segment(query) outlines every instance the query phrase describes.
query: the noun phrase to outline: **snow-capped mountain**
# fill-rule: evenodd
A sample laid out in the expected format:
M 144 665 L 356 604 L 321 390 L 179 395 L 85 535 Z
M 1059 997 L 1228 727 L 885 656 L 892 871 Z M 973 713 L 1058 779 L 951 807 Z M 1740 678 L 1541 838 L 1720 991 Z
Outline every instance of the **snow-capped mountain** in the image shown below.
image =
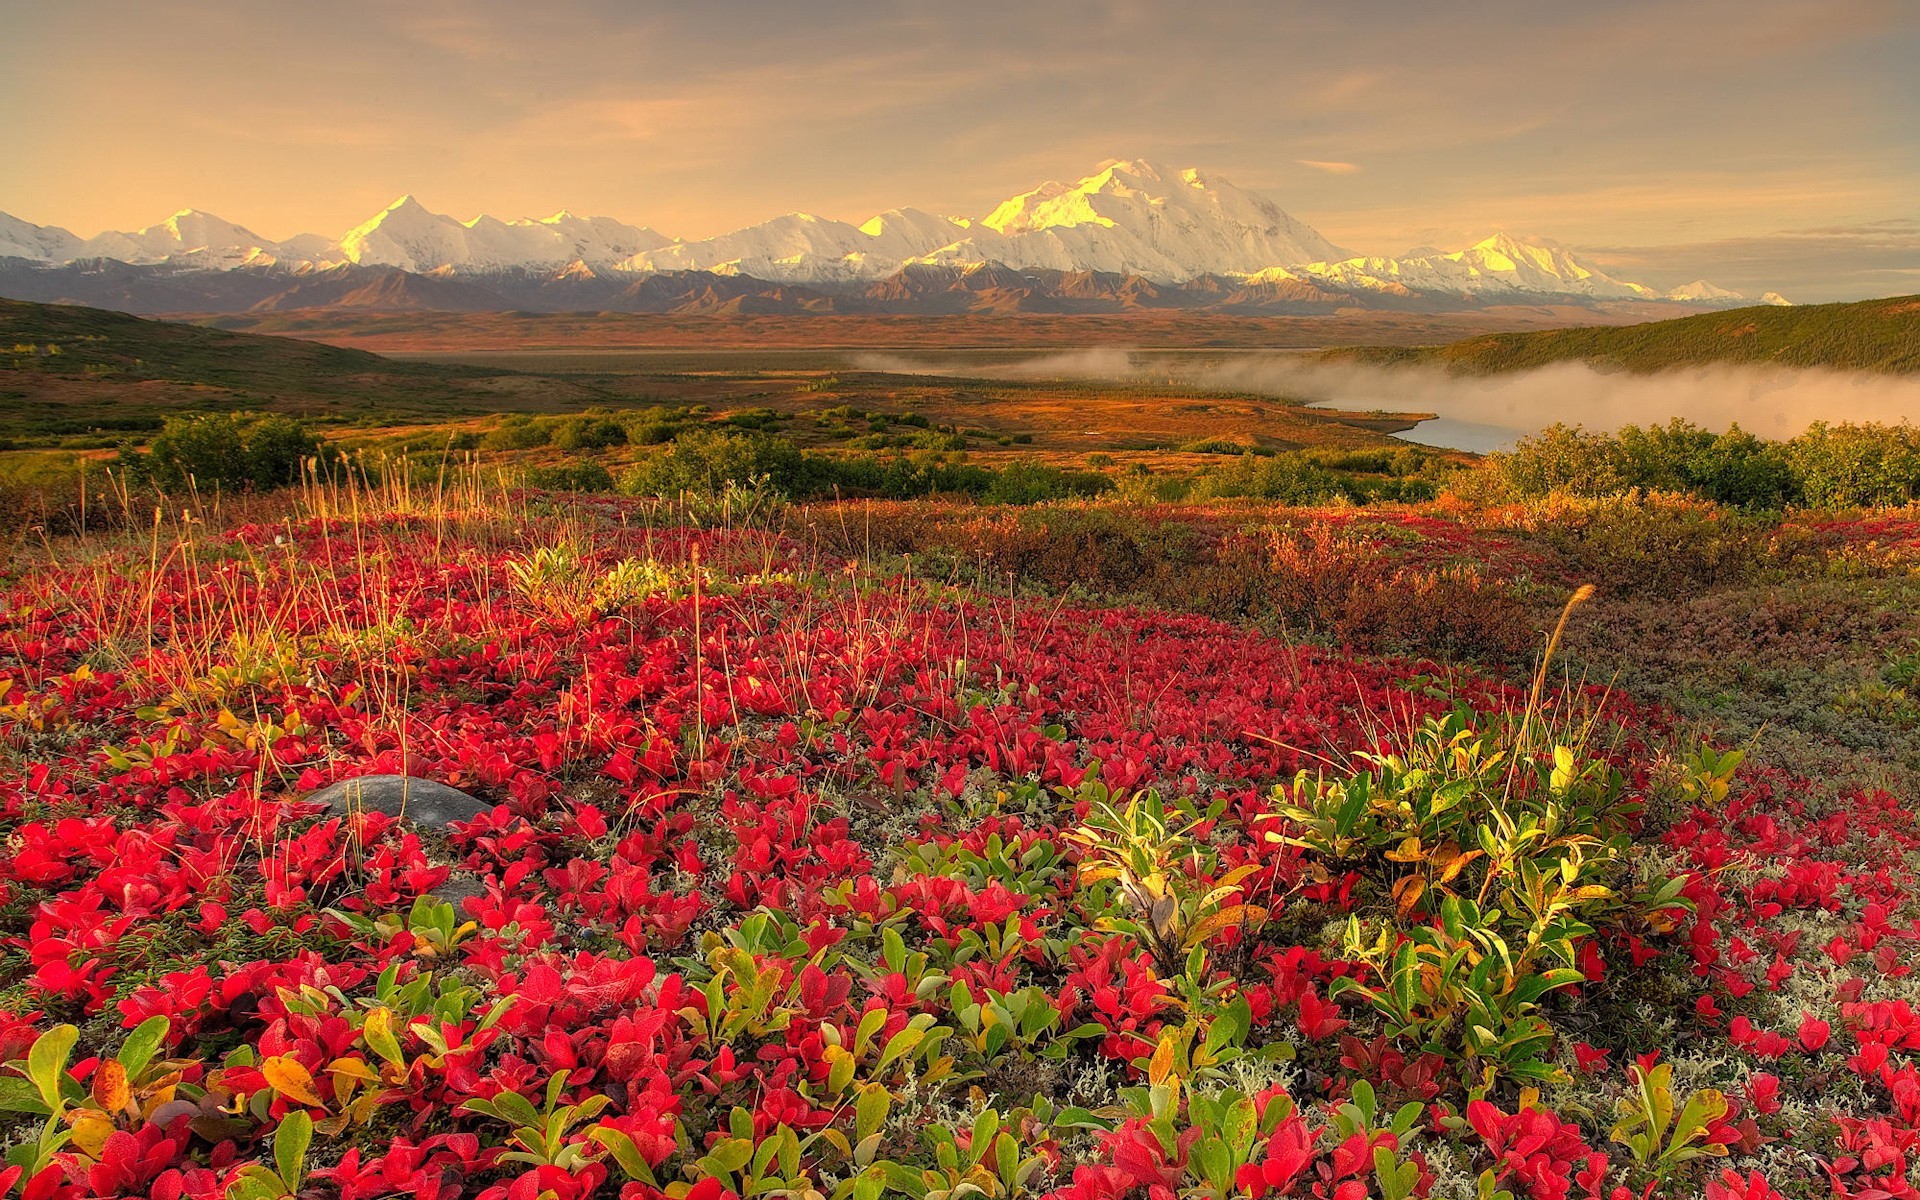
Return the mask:
M 618 264 L 621 270 L 637 273 L 694 270 L 741 275 L 781 282 L 827 282 L 883 278 L 897 271 L 905 261 L 947 244 L 966 231 L 965 223 L 906 208 L 881 214 L 858 226 L 805 213 L 793 213 L 716 238 L 672 244 L 638 254 Z
M 437 271 L 476 272 L 554 268 L 581 261 L 591 268 L 609 267 L 640 252 L 669 244 L 671 240 L 649 229 L 626 225 L 608 218 L 580 218 L 564 211 L 543 219 L 504 221 L 483 214 L 466 222 L 429 211 L 411 195 L 405 195 L 339 239 L 335 255 L 322 251 L 321 262 L 331 259 L 362 265 L 393 266 L 416 273 Z
M 1598 300 L 1659 299 L 1661 294 L 1641 284 L 1619 280 L 1582 261 L 1565 248 L 1548 242 L 1526 242 L 1500 232 L 1460 251 L 1420 253 L 1404 258 L 1358 257 L 1334 261 L 1316 261 L 1259 273 L 1256 279 L 1297 278 L 1323 286 L 1356 293 L 1455 295 L 1480 299 L 1529 295 L 1576 296 Z
M 1207 275 L 1244 276 L 1268 267 L 1347 257 L 1348 253 L 1267 199 L 1194 169 L 1172 170 L 1146 160 L 1111 162 L 1073 186 L 1054 181 L 1005 201 L 984 218 L 974 236 L 925 256 L 924 261 L 945 266 L 995 261 L 1021 269 L 1091 270 L 1136 274 L 1158 282 L 1179 282 Z
M 1746 300 L 1741 293 L 1716 286 L 1704 280 L 1700 279 L 1670 290 L 1666 294 L 1667 299 L 1685 302 L 1705 302 L 1714 303 L 1726 301 L 1736 302 Z
M 268 256 L 276 259 L 285 254 L 284 248 L 250 230 L 212 214 L 193 209 L 182 209 L 162 222 L 131 232 L 106 232 L 85 241 L 73 258 L 105 258 L 133 264 L 187 263 L 206 269 L 229 269 Z
M 82 239 L 62 227 L 40 226 L 0 212 L 0 257 L 14 257 L 39 262 L 63 262 L 71 260 L 82 243 Z
M 1244 275 L 1268 266 L 1345 256 L 1334 244 L 1266 199 L 1193 169 L 1175 171 L 1144 160 L 1112 162 L 1073 185 L 1053 181 L 1007 200 L 978 222 L 906 209 L 886 212 L 858 227 L 800 212 L 711 239 L 682 243 L 636 256 L 620 266 L 629 271 L 704 270 L 788 282 L 816 283 L 881 279 L 909 265 L 960 267 L 997 264 L 1021 270 L 1093 271 L 1132 274 L 1164 284 L 1210 275 Z
M 684 241 L 614 219 L 559 213 L 539 219 L 453 218 L 404 196 L 337 238 L 305 233 L 278 243 L 211 214 L 187 208 L 155 226 L 81 239 L 62 227 L 38 226 L 0 213 L 0 258 L 43 272 L 99 259 L 146 267 L 167 281 L 152 294 L 178 297 L 187 275 L 239 269 L 266 275 L 388 270 L 464 280 L 502 296 L 536 286 L 542 304 L 599 306 L 640 278 L 694 274 L 843 295 L 927 271 L 874 295 L 912 295 L 930 279 L 998 279 L 997 270 L 1024 278 L 1000 293 L 1081 287 L 1080 277 L 1139 281 L 1110 285 L 1117 297 L 1177 296 L 1182 304 L 1211 294 L 1239 306 L 1302 304 L 1440 308 L 1510 303 L 1587 303 L 1659 301 L 1705 305 L 1739 304 L 1743 297 L 1701 279 L 1666 293 L 1610 275 L 1560 245 L 1497 234 L 1459 251 L 1420 247 L 1399 257 L 1354 256 L 1262 196 L 1195 169 L 1173 169 L 1145 160 L 1115 161 L 1074 183 L 1052 181 L 1009 198 L 975 220 L 910 209 L 890 209 L 858 225 L 806 213 L 793 213 L 715 237 Z M 330 295 L 344 287 L 343 277 L 323 286 L 301 284 L 301 296 Z M 65 294 L 59 281 L 38 277 L 30 287 L 38 294 Z M 209 301 L 260 289 L 207 286 Z M 96 283 L 74 282 L 74 294 L 87 295 Z M 373 296 L 401 294 L 385 281 Z M 114 284 L 136 290 L 137 273 Z M 737 300 L 744 284 L 720 290 Z M 444 293 L 416 288 L 408 296 Z

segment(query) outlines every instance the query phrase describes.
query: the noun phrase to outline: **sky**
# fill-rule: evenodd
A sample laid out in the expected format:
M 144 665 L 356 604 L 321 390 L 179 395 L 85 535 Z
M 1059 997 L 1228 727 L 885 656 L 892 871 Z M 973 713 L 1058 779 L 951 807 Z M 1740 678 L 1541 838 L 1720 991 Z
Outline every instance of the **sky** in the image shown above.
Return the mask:
M 336 236 L 407 192 L 454 216 L 604 215 L 697 239 L 797 209 L 854 221 L 900 205 L 971 217 L 1047 179 L 1077 179 L 1113 157 L 1197 167 L 1266 194 L 1339 244 L 1369 255 L 1465 245 L 1495 230 L 1556 239 L 1622 275 L 1665 287 L 1700 277 L 1753 294 L 1773 288 L 1803 302 L 1920 292 L 1920 1 L 1912 0 L 1204 0 L 880 0 L 541 0 L 534 4 L 488 0 L 0 0 L 0 211 L 82 234 L 149 225 L 189 205 L 222 215 L 274 240 L 307 231 Z

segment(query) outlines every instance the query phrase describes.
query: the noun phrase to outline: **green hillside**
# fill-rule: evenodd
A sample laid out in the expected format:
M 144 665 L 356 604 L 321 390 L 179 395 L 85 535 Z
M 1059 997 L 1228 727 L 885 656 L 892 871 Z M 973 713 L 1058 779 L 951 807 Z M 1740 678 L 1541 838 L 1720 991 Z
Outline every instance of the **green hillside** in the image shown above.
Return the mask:
M 1434 347 L 1358 347 L 1327 352 L 1327 359 L 1387 365 L 1440 364 L 1460 373 L 1489 374 L 1526 370 L 1565 361 L 1585 361 L 1604 369 L 1649 373 L 1679 367 L 1724 363 L 1781 365 L 1900 373 L 1920 371 L 1920 295 L 1846 303 L 1787 307 L 1750 307 L 1624 327 L 1588 327 L 1537 332 L 1488 334 Z
M 152 380 L 264 391 L 292 389 L 302 394 L 359 393 L 369 384 L 442 383 L 451 376 L 482 374 L 473 370 L 396 362 L 371 353 L 289 338 L 237 333 L 219 329 L 144 318 L 98 309 L 0 299 L 0 362 L 11 369 L 106 378 Z
M 272 410 L 333 422 L 387 421 L 412 416 L 449 416 L 525 408 L 539 410 L 579 403 L 587 391 L 579 385 L 523 376 L 500 368 L 402 362 L 367 352 L 298 339 L 242 333 L 83 307 L 0 300 L 0 446 L 84 448 L 113 442 L 113 435 L 154 430 L 168 414 L 197 411 Z

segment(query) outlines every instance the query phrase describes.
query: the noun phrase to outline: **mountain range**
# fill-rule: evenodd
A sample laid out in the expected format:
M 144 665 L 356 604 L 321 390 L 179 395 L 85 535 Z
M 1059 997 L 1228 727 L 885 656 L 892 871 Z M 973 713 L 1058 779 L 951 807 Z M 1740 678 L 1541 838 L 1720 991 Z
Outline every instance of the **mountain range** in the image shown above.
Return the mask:
M 1216 176 L 1137 160 L 1111 162 L 1076 183 L 1051 182 L 1007 200 L 976 220 L 894 208 L 858 225 L 797 212 L 716 237 L 686 241 L 608 218 L 559 213 L 539 219 L 456 218 L 432 212 L 409 194 L 335 239 L 309 233 L 277 242 L 215 215 L 187 208 L 155 226 L 86 238 L 0 213 L 0 296 L 150 312 L 225 312 L 330 307 L 394 310 L 857 312 L 1076 311 L 1160 308 L 1309 313 L 1361 308 L 1443 311 L 1503 304 L 1657 302 L 1721 308 L 1746 299 L 1702 280 L 1668 292 L 1613 277 L 1560 245 L 1497 234 L 1455 252 L 1423 248 L 1398 258 L 1355 256 L 1265 198 Z

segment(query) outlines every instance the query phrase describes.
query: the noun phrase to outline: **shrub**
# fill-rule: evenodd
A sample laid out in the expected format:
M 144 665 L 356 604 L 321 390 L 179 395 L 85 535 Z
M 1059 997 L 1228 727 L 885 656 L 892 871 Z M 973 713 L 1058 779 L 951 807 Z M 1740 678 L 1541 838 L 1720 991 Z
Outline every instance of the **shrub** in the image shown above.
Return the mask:
M 611 418 L 583 415 L 561 419 L 554 427 L 550 443 L 557 449 L 569 452 L 593 452 L 629 443 L 627 428 Z
M 613 490 L 614 479 L 605 467 L 598 463 L 582 462 L 554 466 L 529 468 L 524 475 L 524 485 L 536 489 L 569 492 L 603 492 Z
M 204 491 L 268 491 L 297 481 L 307 460 L 332 463 L 334 456 L 324 453 L 320 441 L 304 424 L 280 415 L 220 414 L 170 418 L 145 453 L 122 451 L 121 462 L 130 475 L 168 492 L 192 485 Z
M 664 450 L 641 462 L 619 480 L 620 490 L 631 494 L 673 497 L 688 493 L 716 494 L 730 484 L 744 484 L 762 477 L 777 490 L 790 491 L 802 480 L 802 455 L 791 441 L 758 434 L 736 433 L 713 429 L 695 429 L 681 434 Z
M 551 442 L 553 434 L 551 425 L 526 417 L 508 417 L 500 426 L 483 436 L 480 448 L 488 450 L 523 450 L 546 446 Z
M 1844 423 L 1837 426 L 1818 421 L 1803 434 L 1786 445 L 1786 458 L 1798 476 L 1799 488 L 1807 504 L 1819 507 L 1855 507 L 1910 504 L 1920 494 L 1920 432 L 1907 425 L 1892 426 Z
M 1522 441 L 1510 452 L 1490 456 L 1485 467 L 1497 491 L 1516 498 L 1537 498 L 1556 493 L 1602 498 L 1636 490 L 1682 493 L 1746 509 L 1775 510 L 1802 503 L 1818 507 L 1857 507 L 1907 504 L 1920 496 L 1920 432 L 1904 425 L 1814 423 L 1804 434 L 1784 442 L 1766 441 L 1736 426 L 1719 435 L 1677 418 L 1663 426 L 1627 426 L 1613 435 L 1558 424 Z
M 1192 493 L 1193 499 L 1249 498 L 1303 505 L 1319 504 L 1338 498 L 1357 498 L 1357 493 L 1337 477 L 1321 468 L 1294 455 L 1263 458 L 1248 454 L 1240 456 L 1229 466 L 1201 474 L 1194 481 Z
M 1089 497 L 1111 490 L 1112 481 L 1099 472 L 1072 471 L 1033 462 L 1015 462 L 996 471 L 985 489 L 983 498 L 994 503 L 1025 505 L 1060 499 Z
M 1556 497 L 1524 507 L 1512 520 L 1560 554 L 1579 578 L 1594 580 L 1608 591 L 1667 596 L 1684 595 L 1705 587 L 1742 582 L 1778 561 L 1792 547 L 1776 541 L 1776 522 L 1682 494 L 1632 492 L 1603 498 Z
M 1527 653 L 1533 641 L 1531 610 L 1515 590 L 1485 576 L 1476 565 L 1425 567 L 1401 564 L 1361 539 L 1324 524 L 1269 531 L 1264 555 L 1256 556 L 1239 546 L 1241 562 L 1257 573 L 1260 608 L 1285 621 L 1336 642 L 1367 650 L 1400 649 L 1441 656 L 1513 661 Z

